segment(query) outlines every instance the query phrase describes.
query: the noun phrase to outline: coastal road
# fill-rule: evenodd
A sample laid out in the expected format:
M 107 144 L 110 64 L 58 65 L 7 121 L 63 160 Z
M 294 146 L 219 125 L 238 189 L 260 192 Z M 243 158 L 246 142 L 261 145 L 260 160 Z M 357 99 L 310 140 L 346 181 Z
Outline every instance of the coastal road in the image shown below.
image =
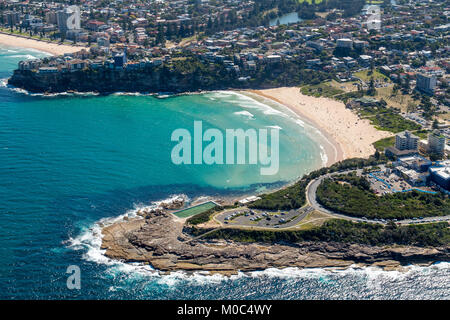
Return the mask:
M 316 193 L 319 186 L 324 179 L 329 178 L 335 175 L 344 174 L 356 171 L 358 175 L 362 174 L 363 169 L 359 169 L 355 170 L 350 170 L 328 174 L 322 176 L 314 180 L 309 183 L 306 189 L 306 194 L 307 200 L 310 206 L 316 210 L 326 213 L 333 216 L 337 218 L 355 221 L 358 222 L 363 222 L 376 223 L 385 225 L 387 222 L 365 218 L 354 217 L 352 216 L 346 215 L 332 211 L 324 207 L 317 201 L 317 197 Z M 427 217 L 420 219 L 406 219 L 397 221 L 395 223 L 404 225 L 429 222 L 439 222 L 450 221 L 450 215 L 445 216 Z

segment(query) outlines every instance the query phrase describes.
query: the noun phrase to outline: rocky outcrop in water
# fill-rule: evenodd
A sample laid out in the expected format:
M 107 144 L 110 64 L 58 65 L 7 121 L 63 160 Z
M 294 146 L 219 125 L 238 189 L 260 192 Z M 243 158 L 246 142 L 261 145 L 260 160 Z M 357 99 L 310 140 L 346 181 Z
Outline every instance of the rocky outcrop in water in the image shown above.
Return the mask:
M 430 248 L 398 246 L 381 247 L 341 243 L 307 242 L 287 244 L 240 243 L 231 241 L 219 240 L 205 240 L 194 238 L 182 232 L 184 223 L 163 212 L 148 215 L 145 219 L 134 219 L 113 224 L 103 229 L 103 237 L 102 248 L 106 250 L 106 256 L 123 261 L 148 263 L 158 270 L 165 271 L 175 271 L 179 270 L 196 271 L 204 270 L 213 272 L 229 274 L 239 271 L 251 271 L 272 268 L 297 267 L 303 268 L 310 267 L 347 267 L 354 264 L 376 265 L 389 268 L 394 268 L 406 263 L 430 263 L 436 261 L 448 261 L 450 257 L 449 247 Z

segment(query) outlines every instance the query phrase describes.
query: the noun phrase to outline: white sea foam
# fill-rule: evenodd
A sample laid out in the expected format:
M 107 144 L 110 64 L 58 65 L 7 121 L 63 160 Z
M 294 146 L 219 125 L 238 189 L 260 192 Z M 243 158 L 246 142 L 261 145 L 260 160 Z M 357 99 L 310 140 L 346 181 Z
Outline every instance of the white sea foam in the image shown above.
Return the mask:
M 245 276 L 242 274 L 234 275 L 230 277 L 218 274 L 211 274 L 208 272 L 201 272 L 203 271 L 198 272 L 188 273 L 181 271 L 173 272 L 169 274 L 160 276 L 157 280 L 158 284 L 163 284 L 169 286 L 175 286 L 179 284 L 184 282 L 188 282 L 192 284 L 218 284 L 225 281 L 234 280 L 240 276 Z
M 297 117 L 294 121 L 300 126 L 304 128 L 305 126 L 305 122 L 304 122 L 298 118 Z
M 330 145 L 335 156 L 337 156 L 337 148 L 320 130 L 302 119 L 294 112 L 279 102 L 263 97 L 259 97 L 257 98 L 265 102 L 263 103 L 258 101 L 251 97 L 252 93 L 244 94 L 237 92 L 218 92 L 213 96 L 225 99 L 235 96 L 233 101 L 242 107 L 253 108 L 258 109 L 267 115 L 276 115 L 291 119 L 299 126 L 307 130 L 306 132 L 310 134 L 317 142 L 317 137 L 320 137 L 319 144 L 321 150 L 320 155 L 323 165 L 327 164 L 329 159 L 323 144 Z
M 8 85 L 5 86 L 11 89 L 11 90 L 16 92 L 17 93 L 28 95 L 33 95 L 31 94 L 26 90 L 21 88 L 19 88 L 13 87 Z
M 234 112 L 235 115 L 238 115 L 246 117 L 250 119 L 253 119 L 254 117 L 255 116 L 251 113 L 247 111 L 237 111 L 239 112 Z
M 12 55 L 8 57 L 22 57 L 24 52 L 32 52 L 37 54 L 41 57 L 48 57 L 53 55 L 50 53 L 33 48 L 25 48 L 7 45 L 5 44 L 1 44 L 0 47 L 0 51 L 9 53 L 10 54 L 20 53 L 22 55 Z M 37 58 L 38 57 L 33 56 L 32 60 Z
M 271 268 L 261 271 L 256 271 L 244 274 L 247 276 L 254 277 L 271 277 L 288 279 L 289 278 L 319 278 L 323 276 L 338 275 L 344 276 L 352 274 L 364 276 L 366 278 L 369 285 L 379 283 L 381 279 L 398 280 L 403 280 L 415 273 L 421 273 L 434 270 L 432 269 L 450 270 L 450 263 L 446 262 L 438 262 L 429 266 L 408 265 L 402 268 L 404 270 L 385 270 L 379 267 L 369 266 L 360 267 L 362 266 L 353 265 L 347 268 L 306 268 L 302 269 L 294 267 L 279 269 L 275 268 Z
M 266 115 L 277 115 L 283 117 L 287 117 L 286 114 L 274 108 L 270 105 L 266 103 L 262 103 L 258 101 L 253 98 L 241 93 L 233 91 L 214 91 L 204 95 L 211 100 L 218 100 L 239 106 L 246 109 L 250 108 L 251 109 L 256 109 Z
M 39 58 L 30 54 L 20 54 L 18 55 L 12 55 L 8 57 L 15 58 L 19 58 L 25 60 L 31 60 Z
M 116 92 L 112 94 L 116 96 L 154 96 L 154 94 L 149 93 L 133 92 Z
M 74 97 L 77 96 L 97 96 L 100 94 L 96 92 L 70 92 L 48 93 L 32 93 L 24 89 L 15 87 L 10 85 L 8 85 L 7 80 L 9 79 L 1 79 L 0 82 L 0 86 L 9 88 L 9 89 L 18 93 L 34 97 L 51 98 L 59 97 L 64 96 Z
M 68 248 L 75 250 L 86 250 L 82 257 L 86 260 L 110 266 L 114 266 L 114 270 L 121 272 L 137 271 L 140 272 L 155 272 L 153 269 L 143 264 L 135 263 L 125 263 L 111 259 L 105 256 L 106 250 L 101 249 L 102 238 L 103 236 L 101 231 L 103 227 L 113 224 L 122 220 L 126 217 L 131 218 L 139 218 L 138 212 L 160 208 L 161 207 L 180 200 L 188 201 L 188 197 L 183 194 L 170 196 L 169 198 L 159 201 L 152 202 L 150 205 L 146 205 L 138 204 L 132 209 L 123 214 L 116 217 L 104 218 L 95 223 L 89 228 L 81 232 L 81 234 L 74 238 L 69 238 L 66 243 Z
M 147 277 L 169 287 L 188 282 L 196 284 L 216 284 L 225 281 L 231 281 L 243 278 L 253 278 L 264 277 L 284 279 L 288 280 L 297 278 L 316 279 L 334 275 L 343 276 L 355 274 L 365 279 L 367 287 L 380 290 L 379 286 L 387 281 L 400 281 L 416 273 L 430 272 L 437 269 L 442 270 L 450 270 L 450 263 L 444 262 L 436 263 L 427 267 L 412 265 L 403 268 L 403 270 L 386 271 L 378 267 L 362 267 L 354 265 L 344 269 L 340 268 L 306 268 L 302 269 L 294 267 L 280 269 L 270 268 L 262 271 L 244 272 L 239 272 L 235 275 L 227 276 L 216 274 L 211 274 L 207 271 L 190 273 L 180 271 L 165 275 L 161 275 L 158 271 L 147 265 L 140 263 L 126 263 L 110 259 L 105 256 L 105 250 L 101 250 L 102 236 L 101 231 L 102 227 L 121 221 L 125 217 L 134 218 L 140 210 L 153 209 L 164 204 L 181 199 L 188 199 L 186 195 L 174 195 L 164 200 L 153 202 L 150 206 L 140 205 L 117 217 L 102 219 L 76 237 L 69 239 L 67 246 L 74 250 L 87 250 L 83 255 L 84 259 L 108 266 L 107 273 L 115 277 L 125 273 L 130 277 Z
M 321 148 L 320 154 L 322 161 L 322 162 L 325 167 L 328 161 L 328 157 L 324 147 L 321 144 L 320 146 L 320 150 Z
M 367 287 L 374 289 L 380 289 L 381 284 L 390 281 L 401 281 L 411 276 L 415 273 L 423 273 L 437 268 L 446 270 L 450 269 L 450 263 L 440 262 L 427 267 L 417 266 L 413 265 L 405 267 L 403 271 L 387 271 L 377 267 L 360 267 L 355 265 L 344 269 L 338 268 L 300 268 L 292 267 L 280 269 L 274 268 L 270 268 L 262 271 L 244 272 L 239 272 L 235 275 L 227 276 L 216 274 L 212 275 L 207 272 L 202 272 L 188 273 L 181 271 L 172 273 L 168 275 L 158 275 L 158 283 L 173 286 L 186 282 L 198 284 L 215 284 L 227 281 L 233 281 L 244 278 L 269 278 L 289 280 L 304 279 L 326 279 L 333 276 L 333 278 L 341 276 L 342 277 L 354 275 L 366 282 Z
M 19 53 L 19 50 L 7 49 L 2 48 L 2 51 L 6 51 L 8 53 Z

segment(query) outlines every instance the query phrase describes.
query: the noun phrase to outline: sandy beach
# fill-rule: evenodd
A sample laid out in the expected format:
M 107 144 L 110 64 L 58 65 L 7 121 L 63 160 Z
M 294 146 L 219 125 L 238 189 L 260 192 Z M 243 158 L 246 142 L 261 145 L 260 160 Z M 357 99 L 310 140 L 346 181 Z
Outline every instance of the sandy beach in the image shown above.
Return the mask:
M 67 45 L 63 44 L 49 43 L 45 41 L 36 40 L 20 36 L 14 36 L 3 33 L 0 32 L 0 44 L 16 47 L 35 49 L 41 51 L 49 53 L 53 55 L 61 55 L 65 53 L 71 53 L 79 51 L 85 47 L 82 46 L 77 46 Z
M 376 141 L 393 135 L 388 132 L 378 130 L 370 124 L 369 120 L 363 120 L 350 110 L 345 107 L 344 103 L 327 98 L 319 98 L 303 95 L 298 87 L 284 87 L 279 88 L 262 90 L 251 90 L 250 92 L 254 93 L 282 104 L 289 108 L 298 115 L 311 123 L 325 135 L 331 143 L 335 144 L 336 150 L 331 158 L 329 156 L 329 165 L 340 160 L 357 157 L 367 158 L 376 151 L 372 144 Z

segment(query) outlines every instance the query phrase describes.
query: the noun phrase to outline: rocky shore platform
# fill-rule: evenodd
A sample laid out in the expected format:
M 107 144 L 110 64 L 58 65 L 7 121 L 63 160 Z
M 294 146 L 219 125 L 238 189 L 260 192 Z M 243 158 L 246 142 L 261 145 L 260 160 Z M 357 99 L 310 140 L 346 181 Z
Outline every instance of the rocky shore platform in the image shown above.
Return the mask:
M 355 244 L 323 242 L 304 242 L 287 244 L 244 243 L 218 239 L 203 239 L 193 237 L 183 232 L 184 220 L 177 218 L 167 212 L 155 212 L 143 218 L 126 219 L 103 228 L 102 249 L 106 250 L 105 255 L 110 258 L 127 262 L 139 262 L 147 264 L 162 272 L 185 271 L 189 272 L 198 271 L 206 271 L 228 275 L 243 271 L 254 271 L 272 268 L 299 267 L 297 268 L 336 267 L 344 268 L 355 264 L 363 266 L 370 265 L 382 267 L 387 270 L 394 269 L 399 269 L 408 264 L 423 264 L 427 265 L 437 261 L 450 261 L 450 247 L 429 248 L 409 246 L 388 246 L 384 247 Z

